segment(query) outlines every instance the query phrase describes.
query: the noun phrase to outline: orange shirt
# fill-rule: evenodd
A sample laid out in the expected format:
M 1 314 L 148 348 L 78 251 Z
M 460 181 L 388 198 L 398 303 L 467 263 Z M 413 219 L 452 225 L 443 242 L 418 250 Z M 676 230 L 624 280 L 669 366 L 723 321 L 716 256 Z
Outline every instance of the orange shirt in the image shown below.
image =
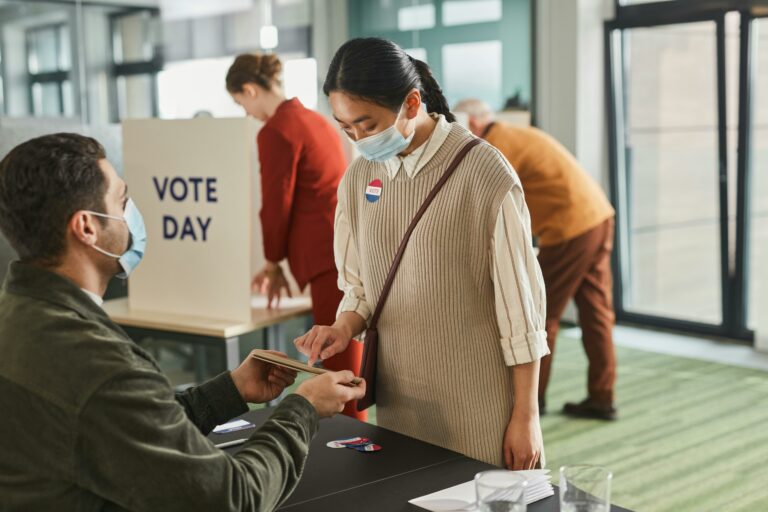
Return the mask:
M 512 126 L 502 122 L 495 122 L 488 128 L 484 137 L 489 143 L 498 148 L 511 164 L 520 178 L 531 217 L 532 231 L 538 238 L 540 246 L 556 245 L 581 235 L 614 215 L 614 210 L 598 183 L 592 179 L 565 147 L 552 137 L 537 128 Z

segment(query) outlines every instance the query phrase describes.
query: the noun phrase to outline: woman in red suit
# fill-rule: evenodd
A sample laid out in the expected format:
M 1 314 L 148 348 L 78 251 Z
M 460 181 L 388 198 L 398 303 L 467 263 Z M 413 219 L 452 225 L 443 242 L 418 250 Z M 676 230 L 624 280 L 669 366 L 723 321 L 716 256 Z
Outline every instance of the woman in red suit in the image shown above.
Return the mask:
M 269 307 L 278 306 L 283 289 L 290 297 L 290 288 L 279 264 L 285 258 L 301 289 L 310 284 L 315 324 L 330 325 L 335 321 L 336 312 L 343 295 L 338 287 L 333 245 L 334 218 L 337 201 L 337 188 L 347 164 L 339 136 L 331 124 L 319 114 L 304 107 L 297 98 L 286 99 L 279 79 L 283 66 L 276 55 L 243 54 L 237 57 L 227 73 L 226 87 L 233 99 L 250 115 L 265 123 L 256 137 L 261 170 L 262 208 L 260 214 L 266 263 L 253 279 L 253 287 L 267 293 Z M 358 374 L 362 351 L 361 344 L 354 343 L 346 351 L 324 362 L 324 366 L 333 370 L 349 369 Z M 366 415 L 355 410 L 355 404 L 350 402 L 343 413 L 364 420 Z

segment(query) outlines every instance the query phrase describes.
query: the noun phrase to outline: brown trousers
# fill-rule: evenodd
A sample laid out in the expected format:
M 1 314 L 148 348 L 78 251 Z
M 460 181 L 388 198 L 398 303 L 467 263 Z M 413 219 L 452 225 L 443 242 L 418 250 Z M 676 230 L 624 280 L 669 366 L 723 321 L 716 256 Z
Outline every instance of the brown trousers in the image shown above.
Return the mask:
M 614 219 L 610 218 L 582 235 L 557 245 L 541 247 L 538 258 L 546 287 L 547 310 L 546 327 L 548 344 L 551 354 L 541 359 L 539 397 L 544 399 L 549 380 L 560 319 L 570 299 L 574 297 L 578 312 L 583 344 L 588 360 L 588 397 L 600 403 L 612 403 L 614 398 L 614 386 L 616 378 L 616 361 L 612 335 L 612 330 L 615 320 L 612 298 L 611 256 L 614 236 Z

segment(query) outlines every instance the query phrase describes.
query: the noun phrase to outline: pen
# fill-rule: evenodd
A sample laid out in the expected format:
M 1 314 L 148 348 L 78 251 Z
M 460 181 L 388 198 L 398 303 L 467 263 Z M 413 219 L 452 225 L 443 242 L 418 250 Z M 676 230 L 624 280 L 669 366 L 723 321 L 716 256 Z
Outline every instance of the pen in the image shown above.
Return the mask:
M 238 439 L 221 443 L 215 444 L 215 447 L 220 448 L 225 448 L 242 444 L 246 442 L 248 438 L 241 438 L 243 439 Z

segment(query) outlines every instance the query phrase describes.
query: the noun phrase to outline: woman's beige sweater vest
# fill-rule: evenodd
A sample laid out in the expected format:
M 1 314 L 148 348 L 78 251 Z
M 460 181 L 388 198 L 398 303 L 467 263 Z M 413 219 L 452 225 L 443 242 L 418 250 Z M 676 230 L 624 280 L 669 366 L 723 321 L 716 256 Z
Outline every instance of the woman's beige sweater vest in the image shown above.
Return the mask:
M 517 180 L 505 159 L 487 143 L 472 149 L 437 197 L 413 233 L 379 322 L 379 349 L 377 391 L 378 424 L 384 427 L 496 465 L 503 465 L 502 442 L 513 404 L 512 376 L 503 359 L 495 310 L 490 253 L 492 236 L 501 202 Z M 461 147 L 473 136 L 456 123 L 441 148 L 413 179 L 402 170 L 390 181 L 384 165 L 359 158 L 349 168 L 339 188 L 339 207 L 345 210 L 360 259 L 361 276 L 368 302 L 375 306 L 401 239 L 420 205 Z M 373 179 L 380 179 L 384 186 L 379 200 L 370 203 L 365 197 L 366 187 Z

